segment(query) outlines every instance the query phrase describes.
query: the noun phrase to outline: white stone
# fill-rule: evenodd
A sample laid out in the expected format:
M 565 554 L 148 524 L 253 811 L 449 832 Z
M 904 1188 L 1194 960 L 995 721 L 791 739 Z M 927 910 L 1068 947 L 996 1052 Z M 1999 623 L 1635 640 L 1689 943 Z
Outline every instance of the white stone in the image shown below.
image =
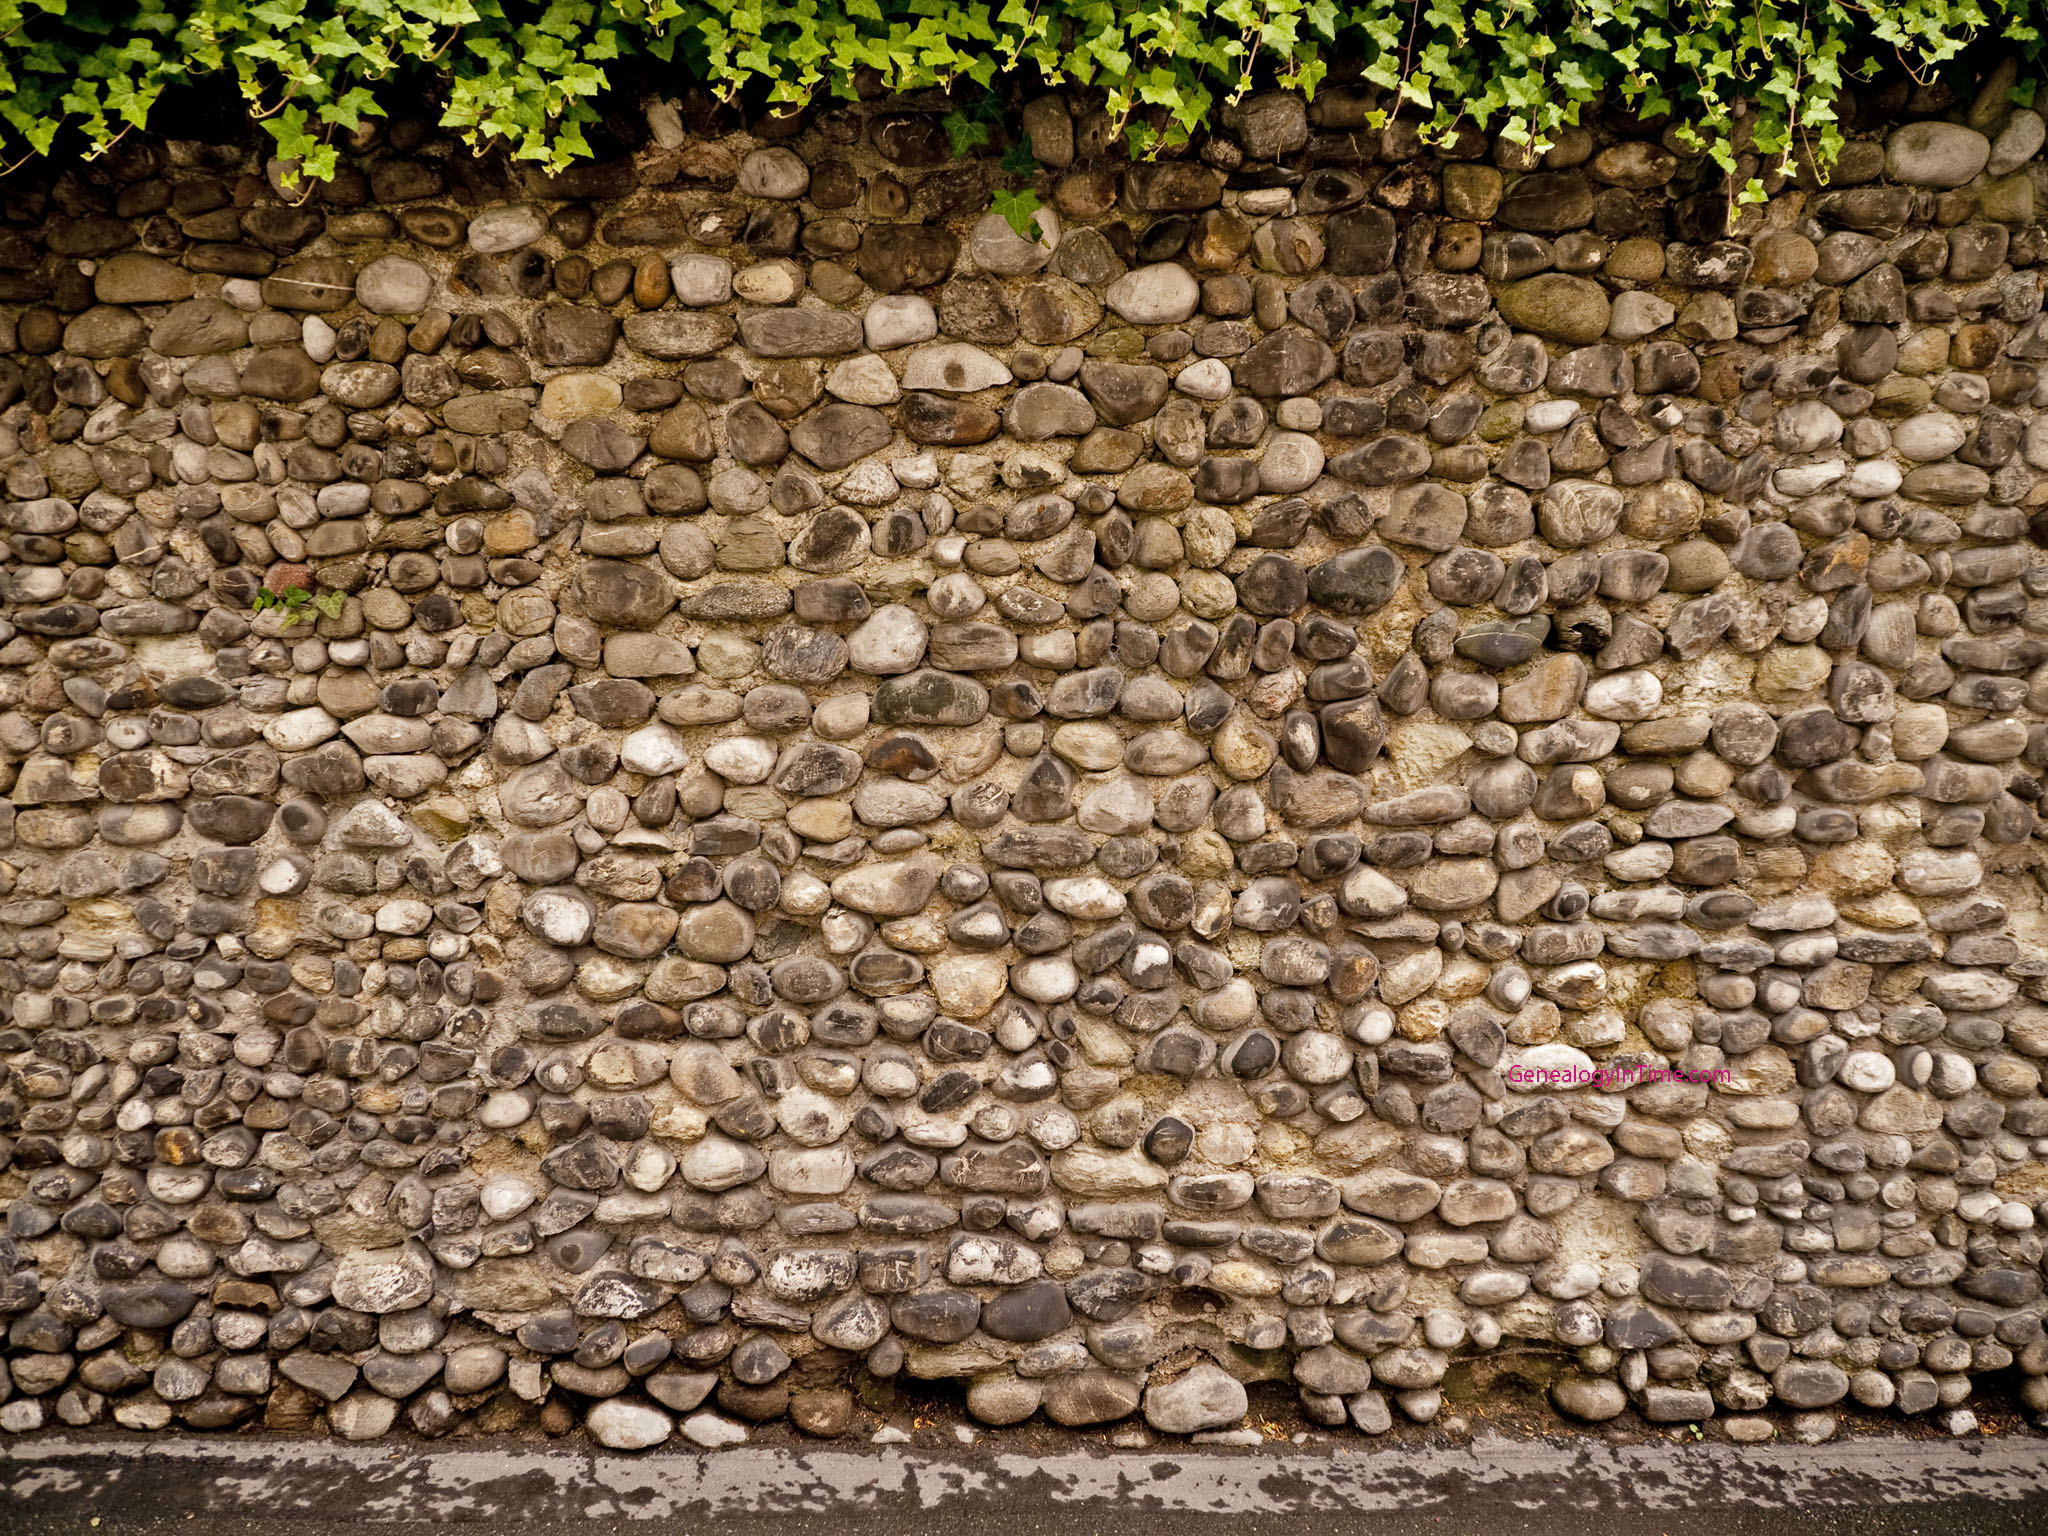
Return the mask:
M 1878 499 L 1895 493 L 1902 483 L 1902 473 L 1896 465 L 1884 460 L 1867 460 L 1857 464 L 1843 480 L 1840 488 L 1845 495 L 1860 499 Z
M 1038 232 L 1035 238 L 1019 233 L 1004 215 L 992 212 L 984 215 L 974 224 L 970 237 L 970 250 L 975 262 L 982 270 L 1004 277 L 1024 276 L 1042 270 L 1057 249 L 1061 236 L 1061 224 L 1057 214 L 1051 207 L 1041 207 L 1030 217 Z
M 906 488 L 919 489 L 933 489 L 940 483 L 940 470 L 935 453 L 929 449 L 918 454 L 893 461 L 889 467 L 899 483 Z
M 1121 777 L 1088 793 L 1078 808 L 1078 822 L 1084 830 L 1110 836 L 1119 836 L 1142 832 L 1150 828 L 1156 807 L 1153 795 L 1139 780 L 1129 777 Z
M 1798 498 L 1816 494 L 1832 485 L 1844 476 L 1847 466 L 1842 460 L 1831 460 L 1808 465 L 1781 468 L 1773 472 L 1772 487 L 1781 497 Z
M 777 1122 L 786 1134 L 805 1147 L 828 1147 L 843 1136 L 850 1122 L 851 1110 L 846 1101 L 799 1086 L 786 1091 L 775 1101 L 774 1111 Z
M 1345 878 L 1340 889 L 1340 905 L 1348 915 L 1371 919 L 1390 917 L 1408 904 L 1408 894 L 1404 888 L 1375 869 L 1363 865 L 1355 867 Z
M 1613 879 L 1623 882 L 1639 882 L 1659 879 L 1668 872 L 1676 857 L 1670 843 L 1653 840 L 1647 840 L 1632 847 L 1617 850 L 1604 858 L 1603 867 Z
M 267 864 L 258 876 L 258 885 L 267 895 L 278 896 L 294 894 L 303 889 L 309 877 L 302 861 L 281 857 Z
M 866 865 L 835 877 L 830 885 L 834 899 L 855 912 L 883 917 L 905 917 L 922 910 L 937 882 L 940 866 L 927 854 L 903 860 Z
M 1011 986 L 1013 990 L 1035 1002 L 1049 1004 L 1066 1001 L 1078 990 L 1080 981 L 1079 973 L 1073 962 L 1063 954 L 1028 958 L 1011 967 Z
M 1524 425 L 1531 433 L 1544 434 L 1561 430 L 1575 421 L 1581 412 L 1577 402 L 1566 399 L 1541 401 L 1527 408 L 1524 417 Z
M 939 334 L 936 313 L 928 300 L 916 295 L 895 295 L 878 298 L 870 304 L 863 318 L 866 341 L 869 348 L 877 352 L 889 351 L 931 340 Z
M 758 305 L 778 305 L 790 303 L 802 292 L 805 281 L 804 269 L 789 258 L 779 258 L 753 264 L 733 274 L 732 283 L 733 292 L 748 303 Z
M 328 1416 L 330 1426 L 341 1439 L 353 1441 L 374 1440 L 388 1433 L 395 1421 L 400 1404 L 395 1400 L 371 1391 L 355 1391 L 329 1407 Z
M 1878 1051 L 1853 1051 L 1845 1058 L 1837 1074 L 1838 1080 L 1845 1086 L 1860 1092 L 1879 1093 L 1892 1086 L 1896 1080 L 1896 1069 L 1888 1057 Z
M 358 1311 L 382 1315 L 421 1305 L 434 1294 L 434 1265 L 422 1248 L 411 1245 L 405 1247 L 357 1251 L 344 1254 L 336 1268 L 331 1288 L 335 1304 Z
M 1043 884 L 1047 904 L 1066 915 L 1087 920 L 1107 920 L 1120 915 L 1127 906 L 1125 896 L 1105 878 L 1093 875 L 1050 879 Z
M 899 497 L 901 488 L 889 468 L 877 461 L 869 460 L 861 463 L 845 475 L 834 489 L 837 499 L 852 505 L 875 507 L 888 505 Z
M 1000 1000 L 1008 985 L 1008 969 L 999 958 L 987 955 L 949 955 L 933 966 L 930 973 L 934 993 L 943 1012 L 952 1017 L 974 1019 L 983 1016 Z
M 1618 295 L 1612 305 L 1609 334 L 1619 340 L 1628 341 L 1647 337 L 1671 324 L 1676 317 L 1676 310 L 1669 302 L 1647 291 L 1633 290 Z
M 944 815 L 947 803 L 944 796 L 931 788 L 884 776 L 864 778 L 854 791 L 852 803 L 855 814 L 865 824 L 872 827 L 894 827 L 915 826 L 934 821 Z
M 1188 365 L 1175 376 L 1174 385 L 1175 389 L 1196 399 L 1209 400 L 1221 400 L 1229 396 L 1233 387 L 1233 379 L 1228 365 L 1222 358 L 1206 358 Z
M 1950 456 L 1964 445 L 1968 432 L 1959 418 L 1944 411 L 1924 411 L 1901 422 L 1890 429 L 1893 449 L 1906 458 L 1921 462 L 1933 462 Z
M 375 314 L 416 314 L 425 309 L 433 294 L 433 277 L 420 264 L 405 257 L 388 254 L 372 262 L 356 276 L 356 299 L 364 308 Z
M 1612 674 L 1596 679 L 1587 686 L 1583 702 L 1586 712 L 1600 719 L 1634 721 L 1649 719 L 1662 701 L 1662 684 L 1654 674 L 1644 669 Z
M 1266 494 L 1291 494 L 1306 490 L 1321 477 L 1325 460 L 1324 451 L 1314 438 L 1302 433 L 1281 432 L 1267 442 L 1260 463 L 1260 491 Z
M 839 361 L 827 376 L 824 387 L 833 397 L 855 404 L 870 406 L 888 405 L 900 398 L 901 390 L 895 375 L 884 359 L 872 353 L 864 353 Z
M 695 1188 L 715 1193 L 734 1187 L 759 1175 L 765 1167 L 765 1158 L 752 1147 L 715 1136 L 709 1136 L 688 1149 L 679 1160 L 679 1169 L 685 1181 Z
M 849 664 L 852 670 L 874 676 L 888 676 L 909 672 L 919 665 L 925 654 L 929 633 L 924 621 L 912 609 L 900 604 L 889 604 L 878 609 L 848 637 Z
M 678 302 L 689 307 L 705 307 L 726 302 L 733 294 L 733 266 L 726 258 L 692 252 L 670 258 L 670 277 Z
M 478 1197 L 483 1211 L 494 1221 L 510 1220 L 532 1206 L 538 1198 L 537 1191 L 522 1177 L 511 1174 L 497 1174 L 486 1180 Z
M 810 184 L 810 169 L 794 150 L 781 146 L 751 150 L 741 162 L 738 180 L 739 190 L 746 195 L 785 201 L 801 197 Z
M 530 929 L 549 943 L 565 948 L 580 945 L 589 937 L 594 921 L 589 901 L 575 890 L 550 889 L 534 892 L 521 904 L 521 918 Z
M 1036 1278 L 1043 1268 L 1042 1259 L 1036 1250 L 1010 1239 L 970 1234 L 957 1238 L 947 1256 L 946 1277 L 952 1284 L 1019 1284 Z
M 317 363 L 325 363 L 333 358 L 337 343 L 337 334 L 332 325 L 319 315 L 309 314 L 301 322 L 302 345 L 310 358 Z
M 480 211 L 468 225 L 468 240 L 472 249 L 483 254 L 500 254 L 524 248 L 542 237 L 547 231 L 546 215 L 533 205 L 500 205 Z
M 855 1170 L 852 1150 L 844 1147 L 821 1148 L 781 1148 L 771 1152 L 769 1159 L 769 1181 L 778 1191 L 790 1194 L 824 1196 L 840 1194 L 850 1187 Z
M 378 801 L 364 800 L 348 812 L 332 835 L 345 845 L 362 848 L 400 848 L 409 846 L 412 840 L 412 832 L 391 808 Z
M 1842 418 L 1829 406 L 1820 400 L 1802 400 L 1790 403 L 1779 410 L 1772 422 L 1773 433 L 1779 450 L 1789 453 L 1812 453 L 1840 441 L 1843 429 Z
M 1311 1030 L 1289 1037 L 1283 1049 L 1283 1061 L 1289 1075 L 1298 1081 L 1311 1086 L 1321 1086 L 1340 1081 L 1350 1075 L 1353 1065 L 1353 1055 L 1349 1046 L 1341 1037 L 1326 1031 Z
M 406 898 L 400 898 L 381 903 L 375 915 L 376 932 L 405 936 L 417 935 L 426 932 L 433 922 L 434 913 L 431 905 L 421 900 Z
M 648 1404 L 617 1398 L 603 1400 L 591 1408 L 584 1424 L 592 1439 L 611 1450 L 639 1450 L 653 1447 L 668 1439 L 674 1428 L 674 1422 L 668 1414 Z
M 533 1115 L 534 1101 L 530 1093 L 523 1088 L 495 1092 L 486 1097 L 478 1111 L 478 1122 L 487 1129 L 508 1130 L 525 1123 Z
M 626 736 L 620 747 L 620 762 L 628 771 L 651 777 L 658 777 L 678 772 L 692 760 L 682 735 L 665 723 L 656 722 L 640 728 Z
M 314 706 L 290 711 L 267 723 L 261 730 L 266 743 L 281 752 L 296 753 L 306 751 L 330 739 L 341 730 L 341 722 L 324 708 Z
M 704 754 L 704 765 L 729 783 L 748 785 L 764 783 L 773 771 L 778 755 L 773 743 L 760 736 L 728 737 L 711 745 Z
M 1954 895 L 1976 887 L 1983 878 L 1982 863 L 1976 854 L 1967 850 L 1953 851 L 1932 847 L 1911 849 L 1899 861 L 1898 882 L 1910 893 L 1923 896 Z
M 871 710 L 870 699 L 864 694 L 843 694 L 822 700 L 813 708 L 812 729 L 826 740 L 836 741 L 848 739 L 864 731 L 869 722 Z
M 981 348 L 965 343 L 941 343 L 920 347 L 912 352 L 905 365 L 902 381 L 904 389 L 954 393 L 973 393 L 1006 385 L 1012 381 L 1011 371 L 998 359 Z
M 1138 325 L 1169 325 L 1184 322 L 1194 315 L 1200 300 L 1200 285 L 1191 272 L 1175 263 L 1160 263 L 1132 270 L 1113 281 L 1103 295 L 1106 306 L 1127 322 Z

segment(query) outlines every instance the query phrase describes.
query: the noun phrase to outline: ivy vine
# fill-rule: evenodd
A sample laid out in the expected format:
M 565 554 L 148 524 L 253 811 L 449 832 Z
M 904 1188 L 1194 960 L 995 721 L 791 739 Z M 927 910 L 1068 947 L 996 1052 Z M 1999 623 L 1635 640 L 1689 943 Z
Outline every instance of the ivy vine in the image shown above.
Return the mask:
M 93 154 L 150 123 L 167 90 L 228 79 L 284 157 L 315 178 L 331 177 L 347 138 L 400 104 L 435 99 L 441 122 L 470 142 L 557 170 L 593 152 L 588 135 L 622 66 L 761 106 L 852 96 L 862 76 L 893 90 L 977 87 L 983 102 L 1001 78 L 1096 89 L 1134 154 L 1157 154 L 1213 122 L 1221 104 L 1267 83 L 1313 93 L 1339 58 L 1384 92 L 1390 109 L 1439 138 L 1465 123 L 1539 146 L 1603 98 L 1650 118 L 1670 114 L 1689 146 L 1733 172 L 1745 147 L 1768 159 L 1798 150 L 1826 165 L 1841 145 L 1838 105 L 1845 86 L 1890 70 L 1927 80 L 1973 45 L 2031 66 L 2041 52 L 2040 0 L 1192 0 L 319 0 L 0 0 L 0 148 L 12 162 L 49 152 L 67 132 Z M 967 111 L 947 120 L 956 154 L 988 144 L 996 120 Z

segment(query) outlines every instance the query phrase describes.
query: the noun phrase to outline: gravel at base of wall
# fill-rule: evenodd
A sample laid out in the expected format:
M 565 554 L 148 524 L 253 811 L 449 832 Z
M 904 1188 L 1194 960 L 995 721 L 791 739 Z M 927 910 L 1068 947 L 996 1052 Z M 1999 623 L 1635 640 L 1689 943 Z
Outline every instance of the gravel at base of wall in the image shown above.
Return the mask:
M 861 1373 L 965 1380 L 976 1417 L 1207 1431 L 1241 1419 L 1247 1380 L 1293 1380 L 1318 1423 L 1431 1419 L 1464 1361 L 1543 1344 L 1555 1405 L 1584 1420 L 1963 1403 L 1976 1376 L 2019 1366 L 2029 1407 L 2048 1408 L 2039 1217 L 2048 1211 L 2048 958 L 2038 806 L 2048 754 L 2048 337 L 2041 117 L 1995 98 L 1852 138 L 1831 185 L 1793 176 L 1763 205 L 1735 208 L 1708 167 L 1639 129 L 1573 130 L 1542 162 L 1472 136 L 1434 152 L 1341 93 L 1253 96 L 1195 157 L 1129 166 L 1097 113 L 1048 97 L 1021 112 L 1046 202 L 1033 240 L 989 211 L 996 162 L 951 153 L 936 108 L 875 101 L 698 138 L 662 107 L 634 156 L 547 178 L 468 160 L 408 132 L 296 201 L 238 147 L 130 145 L 0 209 L 0 979 L 1 1427 L 318 1425 L 355 1438 L 580 1417 L 606 1446 L 656 1445 L 694 1414 L 844 1429 Z

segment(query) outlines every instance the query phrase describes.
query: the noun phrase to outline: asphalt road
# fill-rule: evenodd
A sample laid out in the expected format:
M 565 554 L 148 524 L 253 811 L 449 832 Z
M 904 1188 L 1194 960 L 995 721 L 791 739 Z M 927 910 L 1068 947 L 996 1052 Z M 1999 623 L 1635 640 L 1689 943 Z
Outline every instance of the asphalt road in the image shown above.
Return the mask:
M 783 1446 L 619 1456 L 571 1439 L 357 1445 L 279 1436 L 133 1436 L 96 1431 L 27 1437 L 0 1444 L 0 1536 L 181 1532 L 223 1536 L 404 1536 L 431 1528 L 498 1526 L 525 1536 L 604 1532 L 649 1536 L 875 1536 L 944 1531 L 949 1536 L 1168 1536 L 1229 1531 L 1247 1536 L 1420 1536 L 2014 1536 L 2048 1533 L 2048 1440 L 2029 1433 L 1947 1440 L 1882 1437 L 1807 1446 L 1532 1440 L 1485 1434 L 1467 1445 L 1375 1445 L 1346 1438 L 1216 1451 L 1177 1443 L 1144 1450 L 1069 1449 L 1033 1454 L 995 1437 L 960 1448 Z

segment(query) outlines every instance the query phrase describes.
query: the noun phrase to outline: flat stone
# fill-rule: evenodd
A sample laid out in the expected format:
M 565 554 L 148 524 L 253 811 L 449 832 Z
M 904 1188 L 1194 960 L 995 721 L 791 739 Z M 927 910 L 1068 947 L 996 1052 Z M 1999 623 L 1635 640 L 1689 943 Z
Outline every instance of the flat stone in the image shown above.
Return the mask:
M 1975 129 L 1936 120 L 1927 120 L 1906 125 L 1894 131 L 1885 144 L 1885 170 L 1890 179 L 1912 185 L 1943 188 L 1962 186 L 1985 169 L 1991 154 L 1991 142 Z
M 1137 325 L 1177 325 L 1189 319 L 1195 312 L 1200 300 L 1200 284 L 1185 268 L 1168 262 L 1134 269 L 1117 278 L 1104 292 L 1103 303 L 1122 319 Z
M 670 1415 L 651 1405 L 622 1399 L 608 1399 L 593 1406 L 585 1419 L 585 1427 L 591 1438 L 610 1450 L 638 1450 L 649 1449 L 666 1441 L 674 1431 L 674 1421 Z
M 1597 341 L 1608 332 L 1613 309 L 1602 287 L 1589 279 L 1548 272 L 1504 287 L 1497 297 L 1502 318 L 1515 327 L 1554 340 L 1583 345 Z
M 1211 1361 L 1203 1360 L 1172 1382 L 1150 1384 L 1144 1392 L 1143 1411 L 1147 1423 L 1163 1433 L 1188 1434 L 1225 1427 L 1241 1421 L 1248 1409 L 1248 1398 L 1243 1384 Z

